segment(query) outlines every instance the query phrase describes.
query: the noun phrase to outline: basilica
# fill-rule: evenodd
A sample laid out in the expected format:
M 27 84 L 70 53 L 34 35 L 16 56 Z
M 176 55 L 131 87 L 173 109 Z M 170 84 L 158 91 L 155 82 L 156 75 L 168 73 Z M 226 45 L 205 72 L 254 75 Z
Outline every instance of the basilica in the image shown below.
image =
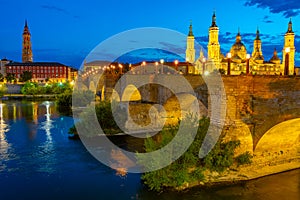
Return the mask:
M 295 73 L 295 34 L 292 28 L 292 21 L 289 22 L 287 31 L 284 37 L 284 43 L 282 53 L 282 60 L 278 56 L 276 48 L 271 59 L 267 60 L 264 56 L 262 50 L 262 43 L 259 30 L 257 28 L 256 36 L 253 42 L 253 49 L 251 54 L 243 43 L 240 31 L 239 30 L 236 36 L 236 40 L 226 55 L 222 54 L 219 41 L 219 28 L 216 21 L 216 14 L 214 13 L 212 17 L 212 23 L 209 29 L 209 39 L 207 47 L 208 51 L 206 57 L 201 49 L 199 58 L 196 58 L 195 43 L 195 39 L 192 28 L 192 24 L 190 25 L 187 39 L 186 58 L 186 62 L 192 63 L 194 67 L 194 74 L 200 74 L 209 73 L 217 69 L 221 72 L 228 75 L 252 74 L 255 75 L 294 75 Z

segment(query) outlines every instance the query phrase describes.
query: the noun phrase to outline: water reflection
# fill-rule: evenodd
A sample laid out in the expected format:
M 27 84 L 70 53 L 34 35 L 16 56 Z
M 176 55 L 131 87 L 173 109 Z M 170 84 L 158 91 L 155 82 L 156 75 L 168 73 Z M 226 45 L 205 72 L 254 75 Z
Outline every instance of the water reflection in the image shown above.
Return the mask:
M 53 128 L 53 120 L 51 120 L 50 106 L 54 103 L 48 101 L 44 101 L 41 105 L 46 107 L 45 119 L 39 124 L 42 125 L 38 128 L 46 133 L 46 139 L 44 143 L 40 146 L 39 147 L 40 152 L 42 152 L 43 156 L 43 165 L 40 166 L 38 170 L 39 172 L 54 173 L 55 171 L 55 167 L 56 159 L 54 151 L 54 147 L 53 140 L 51 133 L 51 129 Z M 37 108 L 33 113 L 37 115 Z M 37 118 L 36 119 L 38 122 Z
M 9 127 L 7 123 L 4 121 L 3 116 L 3 107 L 5 104 L 0 103 L 0 171 L 7 167 L 6 166 L 3 162 L 9 158 L 9 156 L 8 152 L 10 145 L 7 141 L 6 136 L 6 132 L 10 131 L 9 130 Z

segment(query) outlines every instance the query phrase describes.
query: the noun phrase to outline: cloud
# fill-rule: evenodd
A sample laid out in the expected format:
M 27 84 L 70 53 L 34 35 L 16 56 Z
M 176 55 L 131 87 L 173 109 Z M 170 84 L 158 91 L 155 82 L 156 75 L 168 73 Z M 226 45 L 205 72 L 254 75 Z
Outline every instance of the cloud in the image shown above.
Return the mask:
M 163 45 L 163 47 L 169 51 L 180 55 L 181 54 L 185 54 L 185 50 L 186 50 L 184 45 L 186 44 L 180 45 L 175 45 L 170 43 L 164 42 L 160 42 L 161 45 Z
M 275 13 L 276 14 L 280 13 L 281 14 L 285 17 L 287 18 L 292 17 L 299 15 L 300 9 L 300 5 L 299 0 L 245 0 L 245 6 L 253 6 L 259 8 L 265 8 L 269 9 L 271 13 Z
M 70 13 L 66 10 L 55 6 L 49 5 L 42 5 L 40 6 L 44 9 L 52 10 L 53 11 L 60 12 L 65 14 L 69 14 Z
M 264 16 L 263 20 L 261 20 L 265 23 L 274 23 L 274 21 L 270 20 L 270 17 L 268 16 Z

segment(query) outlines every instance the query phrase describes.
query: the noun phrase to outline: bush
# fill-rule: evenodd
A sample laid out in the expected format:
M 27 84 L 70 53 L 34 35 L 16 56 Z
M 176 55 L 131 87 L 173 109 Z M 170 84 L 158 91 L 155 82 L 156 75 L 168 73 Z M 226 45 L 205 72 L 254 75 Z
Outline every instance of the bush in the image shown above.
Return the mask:
M 0 97 L 3 97 L 4 95 L 7 91 L 7 87 L 4 85 L 0 84 Z
M 98 130 L 95 130 L 94 127 L 95 127 L 94 120 L 94 112 L 96 112 L 96 114 L 97 120 L 105 134 L 109 135 L 116 134 L 122 132 L 123 129 L 124 131 L 125 123 L 127 120 L 127 111 L 119 105 L 114 106 L 113 110 L 110 102 L 99 102 L 101 103 L 95 105 L 95 108 L 91 107 L 88 107 L 84 112 L 80 114 L 80 119 L 81 119 L 78 123 L 77 121 L 76 127 L 80 127 L 80 130 L 83 131 L 86 137 L 92 137 L 102 133 Z M 70 131 L 74 132 L 74 129 Z M 118 123 L 115 122 L 118 121 Z
M 234 150 L 240 145 L 240 141 L 230 141 L 226 143 L 221 142 L 222 140 L 221 138 L 217 143 L 211 151 L 204 159 L 204 161 L 205 167 L 211 171 L 223 172 L 224 171 L 234 163 Z
M 39 87 L 37 83 L 27 82 L 26 82 L 24 86 L 23 86 L 21 90 L 22 94 L 27 95 L 34 95 L 39 94 Z
M 249 164 L 253 163 L 252 162 L 252 159 L 253 157 L 249 151 L 246 152 L 236 157 L 236 162 L 237 160 L 238 166 L 240 165 Z
M 165 187 L 179 187 L 183 185 L 187 182 L 200 181 L 204 180 L 204 176 L 203 174 L 204 168 L 198 156 L 201 145 L 209 126 L 209 119 L 204 118 L 199 121 L 199 127 L 197 134 L 193 142 L 186 152 L 178 159 L 168 166 L 164 168 L 159 170 L 146 173 L 142 175 L 142 179 L 146 185 L 151 189 L 149 190 L 161 191 Z M 147 138 L 145 142 L 145 148 L 146 152 L 151 152 L 161 148 L 169 143 L 177 133 L 179 126 L 172 126 L 164 128 L 160 134 L 161 138 L 160 140 L 156 140 L 152 138 Z M 146 167 L 150 165 L 156 165 L 160 163 L 160 159 L 166 159 L 162 157 L 159 158 L 157 157 L 151 159 L 150 161 L 145 159 L 142 154 L 138 154 L 138 162 Z M 191 125 L 195 125 L 194 122 L 198 123 L 198 122 L 191 118 L 192 116 L 187 117 L 186 121 L 184 120 L 180 123 L 191 123 Z M 187 137 L 189 135 L 187 132 Z M 173 149 L 176 151 L 176 148 Z

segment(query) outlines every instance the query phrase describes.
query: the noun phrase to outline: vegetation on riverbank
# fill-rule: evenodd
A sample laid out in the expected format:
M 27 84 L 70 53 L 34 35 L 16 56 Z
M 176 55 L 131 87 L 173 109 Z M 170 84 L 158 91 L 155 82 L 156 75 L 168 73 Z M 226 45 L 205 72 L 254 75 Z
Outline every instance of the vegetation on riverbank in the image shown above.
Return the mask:
M 4 96 L 4 93 L 5 95 L 7 91 L 7 87 L 4 85 L 0 84 L 0 98 Z
M 32 95 L 51 94 L 61 94 L 65 92 L 72 92 L 72 88 L 73 88 L 69 82 L 64 83 L 58 82 L 60 83 L 51 83 L 43 84 L 43 85 L 33 82 L 26 82 L 24 86 L 22 87 L 21 92 L 22 94 L 27 95 Z
M 205 171 L 222 173 L 230 167 L 235 164 L 239 165 L 246 164 L 251 162 L 251 157 L 250 153 L 243 154 L 237 157 L 234 157 L 234 150 L 239 146 L 240 142 L 236 141 L 223 142 L 221 137 L 213 149 L 204 159 L 199 159 L 199 151 L 208 129 L 209 123 L 210 123 L 208 118 L 204 118 L 199 121 L 199 128 L 196 137 L 191 145 L 185 153 L 181 157 L 165 168 L 155 171 L 145 173 L 142 175 L 142 179 L 146 185 L 151 189 L 149 190 L 161 191 L 165 188 L 180 188 L 189 183 L 205 181 Z M 157 150 L 169 143 L 176 134 L 179 127 L 177 125 L 163 130 L 161 133 L 161 137 L 158 141 L 151 138 L 146 139 L 145 144 L 145 152 L 151 152 Z M 146 167 L 150 166 L 162 158 L 154 158 L 150 161 L 143 160 L 143 154 L 138 156 L 138 161 Z
M 101 127 L 105 135 L 111 135 L 116 134 L 122 132 L 122 128 L 124 131 L 125 123 L 127 120 L 127 113 L 125 109 L 120 106 L 116 101 L 112 103 L 107 101 L 103 101 L 98 103 L 94 106 L 87 107 L 84 112 L 79 115 L 80 121 L 77 122 L 76 127 L 80 127 L 79 128 L 82 134 L 87 137 L 93 137 L 101 134 L 100 130 L 95 130 L 94 118 L 96 113 L 97 120 Z M 77 130 L 76 130 L 75 126 L 70 128 L 69 133 L 73 134 L 77 134 Z

